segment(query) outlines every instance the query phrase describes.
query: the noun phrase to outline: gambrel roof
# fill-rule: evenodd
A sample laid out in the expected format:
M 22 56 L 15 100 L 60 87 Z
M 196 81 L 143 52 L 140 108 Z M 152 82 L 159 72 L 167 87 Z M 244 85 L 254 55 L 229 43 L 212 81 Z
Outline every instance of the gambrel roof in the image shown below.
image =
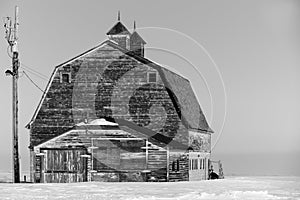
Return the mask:
M 105 45 L 108 45 L 118 50 L 142 63 L 154 68 L 158 71 L 165 85 L 173 91 L 177 98 L 178 102 L 174 100 L 173 102 L 178 110 L 179 115 L 181 115 L 181 119 L 188 129 L 194 129 L 198 130 L 213 133 L 212 129 L 210 128 L 202 111 L 189 81 L 185 78 L 180 75 L 173 72 L 157 64 L 150 60 L 143 57 L 138 56 L 131 52 L 127 50 L 122 48 L 110 40 L 108 40 L 82 54 L 71 59 L 70 60 L 55 67 L 55 69 L 47 85 L 46 90 L 31 120 L 27 126 L 25 126 L 29 128 L 31 123 L 35 120 L 37 114 L 45 97 L 53 79 L 56 69 L 67 64 L 76 60 L 96 50 Z
M 101 51 L 102 48 L 107 47 L 114 50 L 119 52 L 138 62 L 157 70 L 165 87 L 170 89 L 171 93 L 168 92 L 171 100 L 182 123 L 187 129 L 191 129 L 206 133 L 213 133 L 212 129 L 210 128 L 202 111 L 189 81 L 185 78 L 180 75 L 173 72 L 159 65 L 148 59 L 139 56 L 128 50 L 121 47 L 113 41 L 107 40 L 99 45 L 57 66 L 56 66 L 46 87 L 45 93 L 43 95 L 36 109 L 32 118 L 26 127 L 31 129 L 31 125 L 35 122 L 38 115 L 41 110 L 43 103 L 46 99 L 47 95 L 55 77 L 57 70 L 67 65 L 82 59 L 96 51 Z M 64 133 L 76 124 L 71 124 L 68 126 L 64 126 L 60 133 L 60 134 Z M 56 137 L 59 133 L 55 133 L 50 131 L 51 133 L 46 140 Z M 46 141 L 45 140 L 41 140 L 33 145 L 36 145 Z M 142 130 L 145 131 L 146 127 Z

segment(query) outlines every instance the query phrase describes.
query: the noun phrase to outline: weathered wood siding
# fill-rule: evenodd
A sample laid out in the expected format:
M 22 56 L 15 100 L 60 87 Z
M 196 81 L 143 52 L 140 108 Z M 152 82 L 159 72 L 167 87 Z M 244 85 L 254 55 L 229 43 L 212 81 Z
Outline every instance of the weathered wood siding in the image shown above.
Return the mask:
M 169 155 L 170 155 L 169 160 L 169 180 L 170 182 L 179 181 L 188 181 L 189 179 L 189 158 L 188 153 L 176 152 L 170 152 Z
M 86 154 L 86 149 L 41 149 L 41 153 L 44 153 L 44 156 L 36 156 L 36 171 L 41 173 L 36 175 L 37 179 L 44 183 L 59 183 L 80 182 L 87 181 L 87 172 L 86 170 L 87 166 L 87 162 L 86 158 L 81 156 Z
M 93 150 L 93 171 L 97 171 L 94 173 L 92 173 L 92 180 L 95 181 L 117 182 L 128 181 L 144 181 L 144 180 L 140 171 L 145 170 L 146 168 L 146 152 L 141 148 L 145 146 L 146 141 L 143 139 L 138 139 L 132 140 L 131 138 L 119 140 L 117 138 L 113 140 L 97 139 L 93 140 L 93 146 L 98 147 L 98 148 Z
M 152 171 L 151 174 L 151 175 L 156 177 L 162 181 L 167 181 L 167 151 L 162 149 L 158 149 L 160 150 L 149 150 L 148 153 L 148 158 L 147 169 Z

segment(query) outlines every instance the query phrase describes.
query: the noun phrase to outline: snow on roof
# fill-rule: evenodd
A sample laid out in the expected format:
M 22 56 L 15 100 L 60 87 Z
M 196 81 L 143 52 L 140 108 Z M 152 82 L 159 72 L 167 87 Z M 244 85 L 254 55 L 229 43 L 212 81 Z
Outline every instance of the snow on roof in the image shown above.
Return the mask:
M 118 126 L 118 124 L 116 123 L 111 122 L 104 119 L 105 118 L 99 118 L 101 119 L 96 119 L 88 123 L 81 122 L 75 125 L 77 126 L 92 125 L 96 125 L 111 126 Z

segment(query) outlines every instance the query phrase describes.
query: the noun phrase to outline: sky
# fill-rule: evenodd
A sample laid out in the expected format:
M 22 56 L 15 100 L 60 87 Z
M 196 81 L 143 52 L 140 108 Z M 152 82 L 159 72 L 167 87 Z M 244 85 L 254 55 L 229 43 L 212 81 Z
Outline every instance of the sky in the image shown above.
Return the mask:
M 300 2 L 295 0 L 257 0 L 239 1 L 235 0 L 175 1 L 168 0 L 162 1 L 101 1 L 95 0 L 87 1 L 69 0 L 61 1 L 55 0 L 49 1 L 27 0 L 29 1 L 1 0 L 0 5 L 1 17 L 14 16 L 14 6 L 18 4 L 20 21 L 18 45 L 21 63 L 19 85 L 19 128 L 21 163 L 22 171 L 29 171 L 29 131 L 24 127 L 30 120 L 42 95 L 41 91 L 30 82 L 23 71 L 42 89 L 45 89 L 48 80 L 55 66 L 66 61 L 99 44 L 107 39 L 106 33 L 117 21 L 117 14 L 120 9 L 122 22 L 129 29 L 133 29 L 133 21 L 136 20 L 137 30 L 146 42 L 145 56 L 150 59 L 176 72 L 189 79 L 210 125 L 214 131 L 212 157 L 223 162 L 225 174 L 252 175 L 300 175 L 300 144 L 300 78 Z M 3 73 L 0 77 L 0 84 L 2 96 L 0 107 L 1 115 L 0 170 L 11 170 L 12 145 L 11 130 L 12 117 L 11 78 L 5 76 L 4 71 L 11 67 L 11 60 L 7 52 L 8 43 L 5 39 L 5 31 L 2 27 L 0 46 L 0 60 Z

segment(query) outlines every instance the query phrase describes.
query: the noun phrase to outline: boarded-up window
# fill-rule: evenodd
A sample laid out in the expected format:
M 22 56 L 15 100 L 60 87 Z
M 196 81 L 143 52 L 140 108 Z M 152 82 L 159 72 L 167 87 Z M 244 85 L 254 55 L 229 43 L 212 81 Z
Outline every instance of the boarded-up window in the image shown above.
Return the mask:
M 105 170 L 130 170 L 145 169 L 146 165 L 146 158 L 145 151 L 141 147 L 145 147 L 145 140 L 93 140 L 93 145 L 99 148 L 93 150 L 93 169 L 98 171 Z
M 120 154 L 118 146 L 119 141 L 101 140 L 93 140 L 93 145 L 98 148 L 93 150 L 93 169 L 96 170 L 106 170 L 119 169 L 120 161 Z
M 119 169 L 120 161 L 120 152 L 118 148 L 110 147 L 100 147 L 94 151 L 93 158 L 93 169 L 96 170 L 117 170 Z
M 124 170 L 128 170 L 145 169 L 146 167 L 146 154 L 144 150 L 141 148 L 145 146 L 145 140 L 122 140 L 120 143 L 120 169 Z

